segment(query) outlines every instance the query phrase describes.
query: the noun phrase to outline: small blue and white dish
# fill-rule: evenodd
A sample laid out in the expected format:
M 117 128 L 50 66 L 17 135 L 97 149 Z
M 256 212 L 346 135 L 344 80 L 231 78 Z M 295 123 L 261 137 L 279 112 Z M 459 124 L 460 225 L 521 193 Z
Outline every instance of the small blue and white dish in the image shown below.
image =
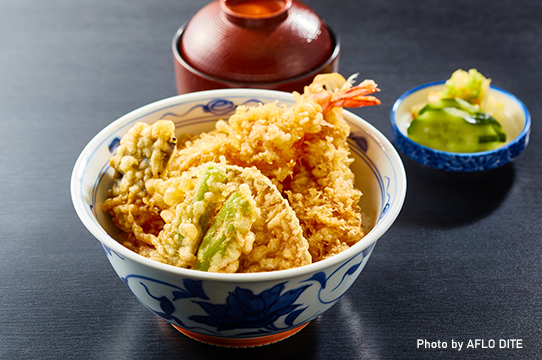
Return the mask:
M 488 151 L 472 153 L 455 153 L 437 150 L 425 146 L 415 142 L 408 137 L 407 128 L 412 120 L 411 107 L 426 102 L 429 92 L 441 90 L 446 81 L 436 81 L 415 87 L 402 94 L 394 104 L 390 113 L 391 123 L 391 137 L 396 147 L 408 157 L 417 162 L 432 168 L 453 172 L 474 172 L 488 170 L 502 166 L 516 159 L 526 147 L 529 141 L 531 122 L 530 113 L 523 103 L 514 95 L 504 90 L 494 86 L 490 86 L 490 96 L 496 100 L 504 103 L 507 120 L 501 124 L 507 136 L 507 142 L 501 147 Z

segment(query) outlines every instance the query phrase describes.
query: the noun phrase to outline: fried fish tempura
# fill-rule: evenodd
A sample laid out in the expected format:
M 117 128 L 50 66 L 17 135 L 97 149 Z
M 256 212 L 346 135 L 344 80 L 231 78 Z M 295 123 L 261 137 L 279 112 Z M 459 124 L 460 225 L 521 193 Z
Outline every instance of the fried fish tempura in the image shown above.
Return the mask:
M 342 115 L 342 107 L 376 105 L 380 101 L 369 94 L 379 91 L 374 82 L 367 80 L 356 86 L 352 85 L 353 78 L 347 80 L 338 74 L 318 75 L 302 94 L 294 93 L 295 105 L 287 107 L 271 103 L 255 106 L 239 106 L 228 121 L 219 120 L 214 131 L 201 134 L 179 146 L 173 154 L 164 153 L 161 170 L 134 187 L 140 194 L 132 202 L 130 187 L 115 185 L 109 200 L 104 205 L 120 228 L 132 235 L 127 244 L 138 252 L 178 266 L 192 268 L 205 267 L 209 271 L 232 272 L 247 272 L 280 270 L 322 260 L 349 248 L 365 235 L 358 204 L 362 193 L 354 187 L 354 176 L 349 167 L 352 161 L 347 140 L 350 130 Z M 198 250 L 206 234 L 213 226 L 197 216 L 209 211 L 220 219 L 230 219 L 214 227 L 211 233 L 224 239 L 235 238 L 224 224 L 229 223 L 245 232 L 235 250 L 223 248 L 223 254 L 235 254 L 209 263 L 198 261 Z M 249 184 L 251 197 L 246 190 L 235 196 L 236 200 L 226 206 L 226 195 L 219 183 L 207 188 L 208 198 L 198 200 L 197 194 L 203 183 L 193 172 L 211 163 L 232 166 L 227 168 L 226 177 L 221 179 L 227 183 L 236 183 L 228 177 L 233 174 Z M 123 167 L 116 164 L 125 162 L 122 153 L 112 164 L 123 175 Z M 156 147 L 161 149 L 163 143 L 172 143 L 165 134 Z M 252 167 L 256 168 L 264 175 L 244 174 Z M 258 209 L 262 214 L 251 221 L 252 216 Z M 284 234 L 295 234 L 295 241 Z M 242 212 L 242 206 L 254 210 Z M 222 206 L 227 209 L 218 217 Z M 245 187 L 236 186 L 236 192 Z

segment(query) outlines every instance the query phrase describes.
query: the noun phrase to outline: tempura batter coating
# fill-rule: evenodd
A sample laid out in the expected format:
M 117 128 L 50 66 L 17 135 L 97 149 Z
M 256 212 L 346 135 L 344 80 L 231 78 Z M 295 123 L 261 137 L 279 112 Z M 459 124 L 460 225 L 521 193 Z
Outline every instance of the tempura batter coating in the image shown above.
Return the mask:
M 164 150 L 174 142 L 172 132 L 163 132 L 166 127 L 174 130 L 174 126 L 160 122 L 147 129 L 142 124 L 129 133 L 111 164 L 121 174 L 126 174 L 124 163 L 132 164 L 132 148 L 137 149 L 137 171 L 116 183 L 103 207 L 111 214 L 115 223 L 128 234 L 126 245 L 143 255 L 176 266 L 222 272 L 251 272 L 280 270 L 304 265 L 330 257 L 352 246 L 365 235 L 359 205 L 361 192 L 354 187 L 354 175 L 348 166 L 353 162 L 347 141 L 350 129 L 342 114 L 342 106 L 362 106 L 379 104 L 379 100 L 369 95 L 379 90 L 369 79 L 356 86 L 338 74 L 318 75 L 302 94 L 294 93 L 295 105 L 287 106 L 270 103 L 257 106 L 239 106 L 228 121 L 219 120 L 214 131 L 191 137 L 172 153 Z M 210 211 L 221 220 L 207 228 L 205 217 Z M 224 170 L 224 178 L 207 173 L 209 166 Z M 214 260 L 198 258 L 198 254 L 211 253 L 215 256 Z M 153 159 L 150 169 L 145 165 L 147 159 Z M 209 233 L 201 251 L 202 242 L 210 228 Z M 148 133 L 160 134 L 152 139 Z M 141 138 L 141 148 L 130 144 L 139 143 Z M 155 153 L 160 150 L 154 158 L 146 153 Z M 213 242 L 219 236 L 223 242 Z M 226 246 L 231 241 L 236 246 Z M 200 182 L 208 175 L 208 181 Z M 216 249 L 221 249 L 218 257 Z
M 309 242 L 313 261 L 318 261 L 336 254 L 350 247 L 365 235 L 358 204 L 362 193 L 354 187 L 354 176 L 349 167 L 352 161 L 347 140 L 350 129 L 342 114 L 342 108 L 328 106 L 334 94 L 339 94 L 350 89 L 351 83 L 340 76 L 318 76 L 313 83 L 305 88 L 304 94 L 293 93 L 297 103 L 290 107 L 280 106 L 275 103 L 269 103 L 257 106 L 239 106 L 227 122 L 219 121 L 214 131 L 204 134 L 177 152 L 170 166 L 171 175 L 174 176 L 205 161 L 216 161 L 221 156 L 230 164 L 242 166 L 255 166 L 275 183 L 284 196 L 288 198 L 304 230 L 304 235 Z
M 297 163 L 294 176 L 286 193 L 292 206 L 304 229 L 304 233 L 309 242 L 311 255 L 315 259 L 320 260 L 333 256 L 358 242 L 365 234 L 362 222 L 361 211 L 358 204 L 362 194 L 354 185 L 355 177 L 349 167 L 353 160 L 350 156 L 350 149 L 346 140 L 349 133 L 349 128 L 340 113 L 330 112 L 325 119 L 334 126 L 325 127 L 318 135 L 307 137 L 301 156 L 303 160 Z
M 145 244 L 152 244 L 150 235 L 158 233 L 164 224 L 159 215 L 160 209 L 149 204 L 147 200 L 148 194 L 144 183 L 150 179 L 164 177 L 170 160 L 176 146 L 175 127 L 171 121 L 158 121 L 152 125 L 137 122 L 122 139 L 116 153 L 110 160 L 110 165 L 115 171 L 115 178 L 113 186 L 108 195 L 108 199 L 102 204 L 102 209 L 109 212 L 115 225 L 127 233 L 132 240 L 132 246 L 141 245 L 145 248 Z
M 294 167 L 299 158 L 300 151 L 303 146 L 303 140 L 306 135 L 320 132 L 325 123 L 319 105 L 313 102 L 298 102 L 292 107 L 279 106 L 275 103 L 270 103 L 257 106 L 239 106 L 227 122 L 219 121 L 216 126 L 216 130 L 203 135 L 178 152 L 170 167 L 172 174 L 179 173 L 199 163 L 209 161 L 217 161 L 220 156 L 224 156 L 229 163 L 244 167 L 255 166 L 265 175 L 279 183 L 292 176 Z
M 147 183 L 151 203 L 167 207 L 161 214 L 165 224 L 164 229 L 152 241 L 155 248 L 147 254 L 151 259 L 185 268 L 198 268 L 198 250 L 205 235 L 209 234 L 220 213 L 220 207 L 238 191 L 247 200 L 249 211 L 245 214 L 238 213 L 229 223 L 236 233 L 230 236 L 231 241 L 220 256 L 214 256 L 204 270 L 216 272 L 249 272 L 279 270 L 306 265 L 312 262 L 306 239 L 294 212 L 288 203 L 268 178 L 255 168 L 242 168 L 234 166 L 214 163 L 206 163 L 182 173 L 180 176 L 167 179 L 151 179 Z M 200 219 L 211 213 L 213 219 L 203 228 Z M 202 197 L 197 196 L 203 179 L 206 191 Z

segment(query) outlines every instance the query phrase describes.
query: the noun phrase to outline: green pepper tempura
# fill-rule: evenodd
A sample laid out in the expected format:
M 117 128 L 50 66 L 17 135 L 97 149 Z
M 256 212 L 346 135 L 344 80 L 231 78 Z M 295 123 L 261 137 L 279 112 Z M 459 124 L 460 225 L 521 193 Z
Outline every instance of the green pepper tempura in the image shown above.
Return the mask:
M 441 92 L 429 94 L 429 103 L 412 109 L 413 119 L 407 130 L 408 137 L 420 144 L 437 150 L 462 153 L 471 153 L 491 150 L 500 146 L 506 142 L 506 135 L 501 125 L 489 111 L 486 101 L 491 79 L 487 79 L 475 69 L 471 69 L 467 72 L 458 69 L 445 84 L 444 88 Z M 502 104 L 490 104 L 497 107 L 497 114 Z
M 254 167 L 245 168 L 219 163 L 208 162 L 184 172 L 179 176 L 165 180 L 159 179 L 152 179 L 147 182 L 148 204 L 161 209 L 161 216 L 165 223 L 162 230 L 157 236 L 150 236 L 154 247 L 148 254 L 149 258 L 171 265 L 204 271 L 231 273 L 239 271 L 251 272 L 279 270 L 311 264 L 311 257 L 308 249 L 309 245 L 293 210 L 271 181 Z

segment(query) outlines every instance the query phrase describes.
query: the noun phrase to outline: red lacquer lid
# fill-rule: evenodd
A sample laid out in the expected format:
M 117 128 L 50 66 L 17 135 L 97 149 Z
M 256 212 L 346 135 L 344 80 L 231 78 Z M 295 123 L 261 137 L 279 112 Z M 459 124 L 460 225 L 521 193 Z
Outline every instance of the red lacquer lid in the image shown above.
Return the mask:
M 275 82 L 297 77 L 321 67 L 332 56 L 335 46 L 334 39 L 328 28 L 319 16 L 305 4 L 292 0 L 216 0 L 201 9 L 187 24 L 178 45 L 180 55 L 188 65 L 204 74 L 222 80 L 243 83 L 258 83 Z

